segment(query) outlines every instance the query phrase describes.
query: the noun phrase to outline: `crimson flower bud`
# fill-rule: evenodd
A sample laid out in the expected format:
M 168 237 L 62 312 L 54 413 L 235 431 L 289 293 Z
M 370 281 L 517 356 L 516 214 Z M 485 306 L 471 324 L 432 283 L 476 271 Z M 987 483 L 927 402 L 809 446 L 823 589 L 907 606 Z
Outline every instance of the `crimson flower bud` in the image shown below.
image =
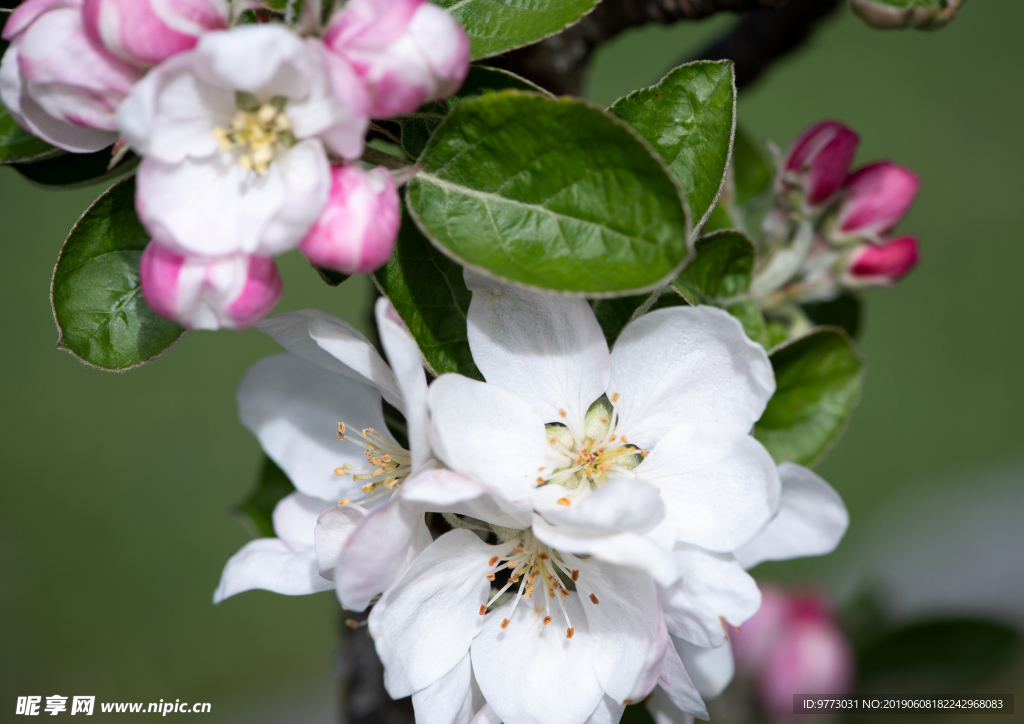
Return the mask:
M 887 161 L 882 161 L 863 167 L 849 176 L 844 185 L 845 195 L 840 205 L 836 231 L 840 237 L 857 236 L 876 237 L 889 231 L 902 219 L 916 196 L 920 183 L 918 176 L 908 169 Z
M 348 274 L 368 273 L 382 266 L 392 254 L 400 224 L 399 196 L 394 182 L 387 170 L 378 166 L 368 171 L 358 164 L 332 167 L 332 181 L 328 199 L 320 215 L 300 245 L 300 250 L 315 265 Z
M 165 318 L 172 319 L 190 329 L 241 329 L 251 326 L 264 317 L 276 304 L 282 292 L 282 282 L 273 258 L 239 254 L 217 257 L 177 254 L 153 240 L 146 248 L 140 261 L 140 276 L 143 295 L 152 309 Z
M 908 273 L 919 261 L 918 241 L 912 236 L 904 236 L 880 245 L 866 244 L 856 250 L 851 257 L 847 271 L 848 280 L 856 285 L 892 285 L 901 277 Z
M 830 199 L 840 188 L 846 178 L 860 139 L 856 133 L 838 121 L 827 120 L 818 123 L 805 130 L 794 142 L 787 155 L 783 169 L 785 181 L 793 183 L 804 191 L 808 205 L 816 206 Z

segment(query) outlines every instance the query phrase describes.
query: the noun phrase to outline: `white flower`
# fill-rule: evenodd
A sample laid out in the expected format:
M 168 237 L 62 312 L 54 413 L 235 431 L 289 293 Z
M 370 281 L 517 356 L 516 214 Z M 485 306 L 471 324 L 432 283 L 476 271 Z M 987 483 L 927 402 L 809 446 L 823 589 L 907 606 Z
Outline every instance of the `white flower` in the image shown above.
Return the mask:
M 226 564 L 215 602 L 245 590 L 261 588 L 292 595 L 332 589 L 334 563 L 347 536 L 372 508 L 379 505 L 416 467 L 427 464 L 423 429 L 425 382 L 418 349 L 406 333 L 386 317 L 391 306 L 381 299 L 376 310 L 383 344 L 397 372 L 396 376 L 365 337 L 343 320 L 314 309 L 269 317 L 257 326 L 289 351 L 260 361 L 246 373 L 237 392 L 241 421 L 256 435 L 267 455 L 285 472 L 297 490 L 279 503 L 272 516 L 277 537 L 249 542 Z M 406 414 L 413 452 L 406 451 L 391 435 L 382 416 L 382 398 Z M 421 515 L 404 556 L 411 558 L 431 541 Z M 339 423 L 344 423 L 344 439 L 339 439 Z
M 676 566 L 668 553 L 677 542 L 726 553 L 749 541 L 769 521 L 778 506 L 779 480 L 771 456 L 749 433 L 775 389 L 772 369 L 764 349 L 748 339 L 736 319 L 713 307 L 674 307 L 646 314 L 625 327 L 610 354 L 593 312 L 584 300 L 536 293 L 494 282 L 471 272 L 465 276 L 473 295 L 468 317 L 469 344 L 486 384 L 455 375 L 443 375 L 428 391 L 434 453 L 453 470 L 497 488 L 505 499 L 535 512 L 533 534 L 558 550 L 598 556 L 612 563 L 642 566 L 664 584 L 676 579 Z
M 344 60 L 327 52 L 319 40 L 301 38 L 280 25 L 250 25 L 204 34 L 194 49 L 171 57 L 136 84 L 117 112 L 118 126 L 132 147 L 144 157 L 137 175 L 137 211 L 149 231 L 162 244 L 182 252 L 211 255 L 241 252 L 269 256 L 294 248 L 303 237 L 324 207 L 330 185 L 328 150 L 347 160 L 360 157 L 367 123 L 368 96 L 362 82 Z

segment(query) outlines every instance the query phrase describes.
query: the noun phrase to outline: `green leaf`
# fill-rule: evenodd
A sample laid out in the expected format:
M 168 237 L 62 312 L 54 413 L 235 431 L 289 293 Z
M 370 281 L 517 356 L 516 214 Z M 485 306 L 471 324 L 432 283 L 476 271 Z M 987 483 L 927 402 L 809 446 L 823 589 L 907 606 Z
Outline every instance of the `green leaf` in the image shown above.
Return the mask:
M 589 301 L 608 343 L 611 348 L 625 326 L 633 319 L 654 310 L 675 306 L 688 306 L 688 302 L 673 285 L 668 286 L 651 294 L 637 295 L 625 297 L 594 299 Z
M 391 119 L 401 127 L 402 147 L 411 158 L 417 158 L 422 152 L 432 134 L 451 110 L 464 100 L 502 90 L 515 89 L 539 92 L 551 96 L 547 92 L 534 84 L 508 71 L 490 67 L 473 65 L 470 69 L 462 88 L 454 95 L 441 102 L 434 102 L 426 104 L 411 115 Z
M 394 255 L 374 276 L 382 291 L 388 298 L 416 340 L 427 362 L 436 374 L 456 372 L 475 379 L 483 379 L 476 367 L 469 348 L 466 321 L 472 294 L 465 285 L 462 268 L 430 244 L 421 234 L 404 210 Z
M 817 328 L 807 335 L 785 344 L 772 351 L 771 358 L 778 388 L 754 430 L 755 437 L 764 444 L 777 462 L 790 461 L 805 465 L 812 464 L 821 458 L 843 430 L 857 401 L 862 383 L 863 365 L 848 336 L 837 328 Z
M 512 49 L 533 43 L 554 34 L 575 23 L 593 8 L 597 0 L 535 0 L 528 2 L 521 0 L 433 0 L 440 6 L 447 9 L 461 25 L 470 39 L 473 60 L 500 54 Z
M 852 292 L 846 292 L 832 300 L 824 302 L 806 303 L 801 308 L 813 324 L 842 327 L 852 338 L 857 338 L 861 326 L 862 306 L 860 297 Z
M 700 297 L 700 301 L 711 299 L 730 299 L 746 292 L 750 284 L 755 255 L 754 244 L 747 236 L 736 230 L 722 230 L 706 235 L 695 243 L 696 257 L 679 276 L 679 282 Z
M 661 162 L 625 125 L 583 101 L 567 98 L 553 99 L 519 91 L 502 91 L 462 102 L 439 127 L 419 160 L 425 169 L 409 183 L 407 197 L 413 217 L 431 241 L 461 263 L 506 280 L 533 287 L 600 296 L 620 296 L 655 289 L 676 275 L 688 256 L 689 223 L 679 190 Z
M 707 219 L 723 187 L 729 162 L 735 127 L 736 96 L 733 65 L 731 61 L 697 61 L 677 67 L 654 86 L 636 91 L 615 102 L 608 110 L 627 122 L 654 147 L 666 162 L 684 190 L 696 229 L 700 228 Z
M 762 343 L 766 333 L 766 323 L 764 317 L 756 303 L 750 300 L 742 300 L 726 306 L 726 311 L 740 321 L 748 337 L 754 341 Z
M 278 502 L 285 497 L 295 491 L 294 486 L 285 473 L 269 457 L 264 456 L 255 487 L 246 499 L 233 510 L 253 537 L 275 537 L 272 519 L 272 513 Z
M 146 303 L 141 292 L 138 268 L 141 255 L 150 238 L 136 216 L 134 205 L 134 176 L 113 185 L 100 196 L 77 222 L 63 246 L 55 268 L 51 288 L 51 300 L 59 334 L 58 348 L 67 350 L 86 364 L 107 370 L 126 370 L 147 362 L 164 352 L 184 335 L 185 329 L 157 315 Z
M 41 160 L 64 154 L 65 152 L 32 135 L 20 127 L 10 115 L 0 106 L 0 164 L 25 163 Z
M 13 167 L 24 177 L 35 184 L 46 188 L 67 189 L 109 181 L 138 167 L 140 158 L 129 151 L 109 172 L 107 168 L 112 159 L 111 149 L 107 148 L 94 153 L 84 154 L 63 154 L 54 158 L 28 164 L 17 164 Z
M 857 652 L 858 694 L 866 696 L 937 697 L 955 695 L 997 676 L 1019 656 L 1022 645 L 1021 636 L 1013 628 L 993 622 L 976 619 L 945 619 L 918 622 L 893 631 L 869 643 Z
M 735 187 L 735 199 L 737 204 L 743 205 L 758 197 L 770 188 L 774 175 L 774 168 L 771 158 L 763 144 L 754 139 L 743 126 L 737 126 L 733 148 L 732 164 Z

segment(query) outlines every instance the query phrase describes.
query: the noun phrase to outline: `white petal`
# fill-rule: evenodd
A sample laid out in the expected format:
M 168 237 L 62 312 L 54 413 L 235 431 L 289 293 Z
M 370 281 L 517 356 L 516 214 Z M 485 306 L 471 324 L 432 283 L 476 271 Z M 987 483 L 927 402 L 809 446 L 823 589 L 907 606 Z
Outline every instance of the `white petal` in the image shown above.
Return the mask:
M 665 508 L 659 494 L 654 487 L 641 481 L 617 479 L 607 482 L 568 507 L 558 503 L 555 497 L 564 499 L 565 489 L 555 484 L 546 485 L 538 489 L 535 499 L 535 506 L 549 522 L 558 525 L 601 532 L 646 532 L 659 523 L 665 516 Z
M 666 651 L 660 681 L 660 689 L 663 690 L 674 707 L 693 716 L 708 720 L 708 714 L 701 696 L 681 658 L 675 646 L 669 645 Z
M 594 640 L 593 669 L 606 694 L 618 703 L 640 701 L 651 691 L 658 679 L 669 638 L 664 629 L 654 581 L 646 573 L 593 560 L 579 562 L 579 577 L 577 583 L 580 603 L 587 618 L 589 631 Z
M 613 699 L 606 695 L 598 705 L 596 709 L 587 720 L 585 724 L 618 724 L 622 716 L 625 709 L 625 705 L 617 702 Z
M 672 428 L 680 424 L 722 424 L 747 433 L 760 417 L 775 389 L 774 375 L 766 351 L 747 337 L 738 321 L 722 309 L 700 306 L 662 309 L 646 314 L 627 325 L 618 338 L 611 355 L 611 377 L 608 394 L 619 393 L 616 409 L 619 419 L 618 430 L 628 435 L 630 441 L 649 450 Z
M 610 373 L 610 360 L 604 335 L 586 300 L 540 293 L 501 284 L 467 269 L 465 276 L 467 285 L 473 292 L 467 320 L 468 337 L 474 360 L 488 383 L 499 386 L 527 401 L 544 422 L 564 422 L 578 439 L 582 437 L 584 416 L 589 406 L 605 392 Z
M 375 312 L 379 336 L 405 403 L 405 416 L 413 469 L 419 470 L 431 455 L 428 438 L 427 385 L 423 365 L 423 358 L 418 346 L 387 298 L 382 297 L 376 301 Z
M 646 707 L 655 724 L 693 724 L 694 720 L 693 716 L 682 711 L 674 704 L 665 690 L 659 685 L 646 701 Z
M 503 724 L 501 719 L 489 704 L 485 704 L 476 714 L 472 720 L 471 724 Z
M 721 646 L 725 640 L 725 624 L 739 626 L 755 613 L 760 605 L 761 597 L 756 583 L 729 554 L 712 553 L 693 546 L 681 545 L 676 551 L 681 578 L 674 586 L 662 591 L 661 601 L 668 629 L 673 635 L 706 647 Z
M 723 645 L 712 648 L 701 647 L 680 639 L 675 639 L 675 646 L 688 673 L 701 696 L 708 698 L 714 698 L 720 695 L 732 680 L 735 672 L 735 667 L 731 645 L 727 642 Z
M 403 411 L 402 395 L 394 374 L 369 340 L 351 324 L 329 313 L 316 309 L 306 309 L 272 316 L 257 323 L 256 327 L 289 351 L 323 368 L 355 380 L 378 387 L 385 400 Z
M 229 31 L 209 32 L 202 36 L 195 50 L 202 62 L 210 79 L 215 79 L 227 87 L 255 94 L 264 102 L 275 96 L 302 97 L 309 91 L 309 76 L 314 70 L 302 39 L 281 24 L 241 25 Z
M 336 505 L 323 512 L 316 521 L 314 532 L 314 542 L 319 568 L 320 575 L 327 580 L 335 580 L 335 571 L 340 553 L 359 523 L 368 513 L 367 509 L 357 504 L 350 503 L 342 505 Z
M 425 524 L 423 512 L 418 506 L 407 505 L 395 494 L 386 504 L 377 508 L 362 520 L 342 549 L 337 561 L 335 572 L 336 588 L 341 604 L 355 611 L 364 611 L 374 596 L 389 588 L 407 568 L 414 558 L 430 544 L 431 538 Z
M 710 423 L 679 426 L 671 430 L 634 471 L 637 478 L 659 489 L 666 509 L 665 521 L 651 534 L 668 547 L 677 540 L 719 551 L 731 551 L 752 539 L 774 515 L 779 503 L 780 485 L 777 469 L 770 455 L 758 441 L 744 431 Z
M 319 515 L 332 506 L 333 502 L 296 492 L 286 496 L 279 501 L 273 510 L 272 519 L 276 536 L 294 550 L 303 549 L 312 549 L 314 545 L 314 533 Z
M 490 585 L 485 576 L 490 569 L 488 562 L 493 555 L 510 550 L 510 546 L 488 546 L 469 530 L 453 530 L 440 537 L 418 556 L 404 574 L 382 597 L 369 615 L 369 626 L 379 656 L 385 667 L 385 686 L 392 698 L 402 698 L 428 686 L 446 674 L 461 661 L 484 622 L 478 608 L 486 602 Z
M 493 487 L 509 502 L 526 507 L 530 505 L 540 469 L 551 471 L 567 464 L 567 458 L 555 452 L 548 442 L 543 422 L 527 403 L 501 388 L 454 374 L 444 374 L 431 384 L 428 391 L 428 402 L 431 418 L 431 446 L 438 457 L 454 470 Z
M 845 533 L 849 523 L 849 514 L 839 494 L 825 481 L 807 468 L 791 463 L 782 463 L 778 468 L 782 485 L 780 504 L 777 514 L 758 536 L 734 552 L 737 560 L 747 570 L 765 560 L 778 560 L 826 554 L 834 550 Z
M 539 516 L 534 515 L 533 532 L 536 537 L 551 547 L 561 551 L 581 555 L 590 555 L 609 563 L 635 568 L 648 572 L 660 585 L 671 585 L 679 578 L 679 570 L 676 558 L 663 547 L 647 537 L 633 533 L 610 534 L 552 525 Z
M 419 503 L 425 510 L 463 514 L 506 528 L 526 528 L 531 525 L 532 515 L 529 511 L 515 510 L 499 497 L 496 490 L 451 470 L 440 468 L 421 471 L 411 476 L 402 484 L 399 494 L 404 502 Z
M 449 672 L 427 687 L 416 692 L 412 696 L 416 724 L 469 724 L 475 713 L 472 679 L 472 666 L 468 651 L 461 661 Z
M 286 595 L 302 595 L 330 589 L 333 585 L 319 576 L 315 554 L 311 549 L 299 552 L 294 551 L 277 538 L 261 538 L 248 543 L 228 560 L 213 599 L 215 604 L 238 593 L 253 589 L 263 589 Z
M 604 693 L 592 669 L 593 641 L 577 596 L 571 596 L 563 601 L 574 630 L 573 638 L 567 640 L 565 621 L 556 605 L 550 613 L 555 619 L 547 626 L 543 625 L 545 607 L 534 608 L 532 600 L 521 600 L 507 628 L 500 629 L 500 622 L 510 614 L 511 602 L 499 607 L 486 616 L 486 623 L 473 643 L 471 651 L 474 673 L 485 699 L 503 721 L 519 724 L 583 724 L 603 699 Z
M 359 484 L 350 477 L 335 476 L 334 470 L 346 463 L 358 468 L 366 467 L 366 459 L 360 445 L 337 439 L 337 423 L 343 421 L 356 430 L 371 427 L 386 435 L 377 389 L 335 375 L 290 353 L 266 358 L 252 366 L 243 378 L 237 394 L 240 420 L 259 440 L 264 450 L 285 473 L 300 492 L 329 501 L 363 497 Z

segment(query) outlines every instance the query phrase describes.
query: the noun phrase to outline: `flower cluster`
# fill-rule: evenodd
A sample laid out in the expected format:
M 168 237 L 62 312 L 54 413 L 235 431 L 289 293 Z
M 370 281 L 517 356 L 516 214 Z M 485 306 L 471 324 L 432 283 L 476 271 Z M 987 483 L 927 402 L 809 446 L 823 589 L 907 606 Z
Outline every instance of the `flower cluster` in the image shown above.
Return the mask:
M 321 26 L 319 3 L 309 2 L 293 28 L 281 23 L 248 23 L 223 0 L 27 0 L 11 14 L 2 36 L 11 42 L 0 67 L 0 96 L 6 109 L 26 130 L 66 151 L 88 154 L 115 144 L 118 153 L 129 148 L 143 158 L 136 177 L 136 208 L 152 239 L 139 268 L 143 291 L 154 310 L 191 328 L 244 328 L 266 315 L 279 298 L 282 284 L 272 257 L 297 247 L 316 265 L 348 274 L 371 271 L 390 257 L 399 223 L 399 201 L 393 176 L 382 168 L 365 169 L 360 161 L 371 118 L 412 112 L 421 104 L 457 91 L 469 69 L 469 43 L 460 26 L 444 10 L 424 0 L 351 0 Z
M 611 351 L 587 301 L 522 290 L 467 271 L 469 346 L 485 381 L 445 373 L 428 384 L 417 345 L 387 300 L 378 300 L 375 319 L 390 367 L 354 327 L 315 309 L 270 317 L 257 325 L 288 351 L 257 363 L 244 377 L 238 393 L 241 419 L 296 486 L 272 513 L 276 537 L 251 541 L 227 562 L 214 601 L 257 587 L 292 595 L 333 589 L 346 609 L 364 612 L 393 697 L 411 696 L 419 721 L 579 724 L 617 722 L 626 705 L 644 700 L 661 717 L 708 716 L 701 696 L 719 692 L 732 675 L 726 633 L 754 615 L 762 599 L 747 569 L 762 561 L 828 553 L 848 526 L 845 506 L 832 488 L 805 467 L 776 463 L 750 432 L 776 387 L 765 349 L 748 339 L 738 321 L 714 307 L 668 307 L 640 316 L 625 327 Z M 402 426 L 384 419 L 382 399 L 405 415 Z
M 823 121 L 805 130 L 795 141 L 782 162 L 775 183 L 776 204 L 763 223 L 764 248 L 751 285 L 751 293 L 767 311 L 787 303 L 828 300 L 844 289 L 876 285 L 892 285 L 918 263 L 917 238 L 907 235 L 891 238 L 887 236 L 907 212 L 918 191 L 919 179 L 911 170 L 887 161 L 876 162 L 850 172 L 859 139 L 853 131 L 838 121 Z

